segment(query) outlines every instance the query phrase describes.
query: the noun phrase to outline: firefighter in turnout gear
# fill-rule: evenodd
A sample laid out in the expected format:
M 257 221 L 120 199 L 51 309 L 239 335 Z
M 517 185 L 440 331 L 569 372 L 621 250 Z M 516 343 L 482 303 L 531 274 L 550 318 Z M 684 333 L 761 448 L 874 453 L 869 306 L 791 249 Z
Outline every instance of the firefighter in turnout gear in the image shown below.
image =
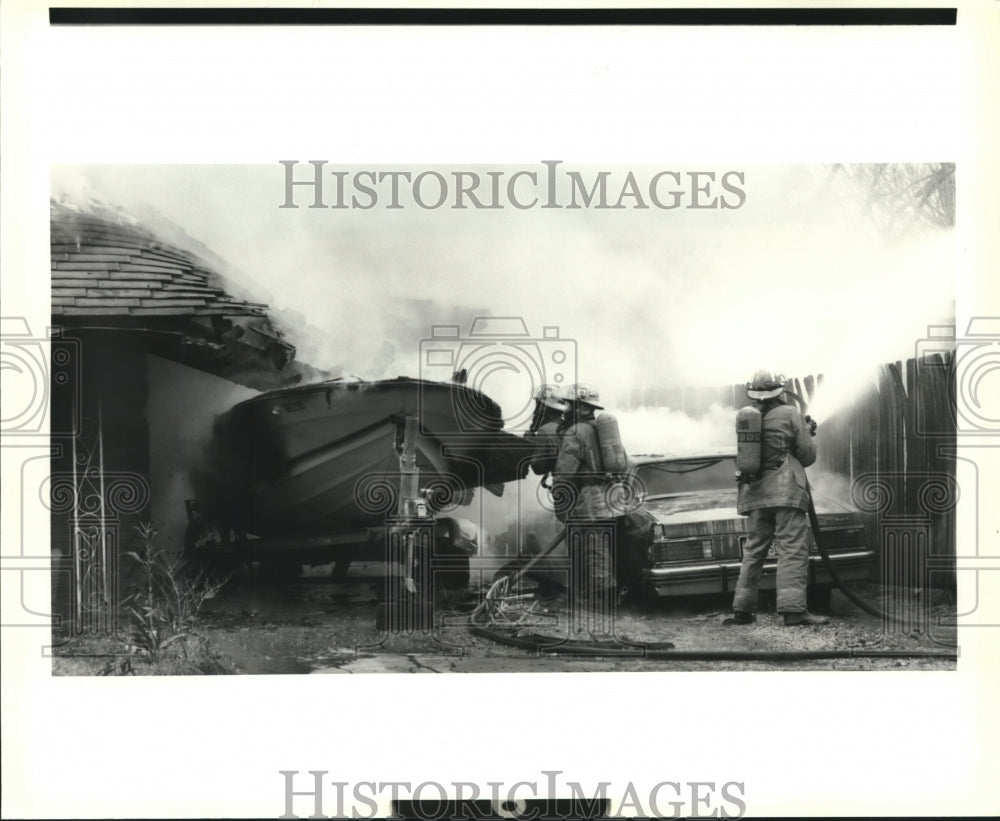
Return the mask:
M 608 478 L 604 467 L 595 411 L 602 410 L 597 392 L 583 385 L 573 385 L 561 396 L 566 402 L 565 422 L 568 426 L 564 432 L 553 472 L 553 500 L 557 517 L 567 524 L 567 541 L 571 562 L 570 593 L 574 617 L 587 619 L 587 631 L 593 634 L 611 634 L 617 594 L 614 567 L 614 552 L 617 522 L 607 499 Z
M 567 409 L 567 404 L 558 394 L 558 390 L 552 385 L 542 385 L 535 395 L 535 409 L 531 425 L 525 437 L 535 440 L 530 463 L 531 470 L 537 475 L 541 476 L 543 486 L 549 487 L 545 483 L 546 478 L 554 470 L 562 436 L 566 428 L 563 418 L 564 413 Z
M 748 516 L 748 536 L 733 603 L 734 616 L 727 623 L 748 625 L 755 620 L 760 580 L 765 560 L 772 547 L 777 560 L 777 608 L 787 626 L 822 624 L 827 619 L 809 614 L 806 607 L 809 555 L 808 493 L 805 469 L 816 460 L 815 423 L 787 401 L 785 377 L 779 373 L 759 369 L 747 387 L 747 394 L 761 414 L 759 472 L 752 474 L 740 473 L 736 508 L 740 514 Z
M 556 515 L 563 522 L 569 517 L 592 520 L 613 517 L 614 513 L 607 504 L 604 491 L 606 481 L 596 426 L 595 411 L 604 409 L 598 404 L 599 394 L 588 387 L 573 385 L 562 395 L 567 407 L 564 415 L 565 427 L 553 472 L 557 485 L 564 493 L 556 494 Z

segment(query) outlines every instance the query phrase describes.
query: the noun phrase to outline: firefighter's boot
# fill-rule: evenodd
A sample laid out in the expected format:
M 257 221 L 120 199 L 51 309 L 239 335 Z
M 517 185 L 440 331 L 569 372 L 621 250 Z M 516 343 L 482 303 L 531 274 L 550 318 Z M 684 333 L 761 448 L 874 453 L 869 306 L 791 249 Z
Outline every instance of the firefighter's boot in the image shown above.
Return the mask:
M 784 613 L 784 626 L 814 626 L 826 624 L 829 620 L 825 617 L 816 615 L 806 612 L 801 612 L 797 613 Z

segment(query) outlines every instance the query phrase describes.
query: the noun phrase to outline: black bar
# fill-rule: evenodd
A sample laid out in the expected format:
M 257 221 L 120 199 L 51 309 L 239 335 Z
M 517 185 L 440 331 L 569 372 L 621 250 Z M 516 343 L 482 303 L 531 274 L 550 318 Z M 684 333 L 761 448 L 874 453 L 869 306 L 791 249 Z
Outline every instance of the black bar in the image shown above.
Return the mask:
M 610 800 L 606 798 L 540 799 L 523 799 L 521 806 L 503 807 L 507 802 L 515 806 L 517 802 L 499 800 L 496 805 L 489 800 L 477 799 L 461 800 L 393 800 L 393 817 L 407 821 L 431 821 L 435 819 L 461 819 L 465 821 L 503 821 L 507 818 L 523 818 L 538 821 L 583 821 L 587 819 L 609 819 Z
M 729 25 L 786 26 L 956 25 L 957 8 L 603 8 L 599 9 L 423 8 L 141 8 L 49 7 L 49 25 L 88 25 L 105 26 L 128 25 L 218 25 L 233 26 L 268 25 L 471 26 L 539 26 L 543 25 L 580 26 L 612 25 L 619 26 L 671 25 L 676 26 L 725 26 Z

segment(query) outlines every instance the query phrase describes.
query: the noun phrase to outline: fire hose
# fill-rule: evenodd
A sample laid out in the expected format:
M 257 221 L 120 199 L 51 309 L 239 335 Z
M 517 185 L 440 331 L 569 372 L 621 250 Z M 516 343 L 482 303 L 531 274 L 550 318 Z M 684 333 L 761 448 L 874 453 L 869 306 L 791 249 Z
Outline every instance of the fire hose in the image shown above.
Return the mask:
M 484 597 L 483 601 L 474 609 L 470 616 L 470 624 L 474 622 L 499 595 L 507 590 L 538 564 L 543 559 L 552 553 L 564 539 L 566 535 L 565 526 L 548 545 L 539 553 L 534 556 L 523 566 L 519 568 L 513 573 L 496 580 Z
M 546 548 L 513 573 L 496 580 L 480 603 L 470 615 L 468 628 L 471 633 L 499 643 L 540 653 L 637 657 L 655 660 L 701 661 L 738 660 L 790 661 L 856 658 L 906 659 L 915 658 L 957 660 L 957 651 L 862 650 L 854 648 L 838 650 L 768 651 L 733 650 L 675 650 L 672 643 L 636 644 L 629 642 L 584 642 L 567 639 L 554 644 L 552 638 L 518 635 L 511 630 L 501 631 L 478 622 L 512 587 L 565 539 L 567 531 L 564 527 Z M 898 623 L 902 620 L 867 602 L 848 587 L 839 574 L 827 551 L 810 488 L 807 481 L 807 513 L 818 551 L 832 582 L 852 603 L 873 616 Z M 805 411 L 806 404 L 800 396 L 790 391 L 791 395 Z M 507 626 L 518 627 L 516 622 Z
M 673 643 L 635 643 L 628 641 L 583 641 L 532 635 L 517 635 L 517 630 L 499 628 L 480 621 L 485 614 L 489 620 L 491 608 L 523 577 L 556 549 L 567 535 L 564 527 L 544 550 L 534 556 L 521 568 L 495 581 L 469 617 L 467 628 L 470 633 L 497 643 L 533 652 L 538 655 L 553 654 L 684 661 L 766 661 L 789 662 L 794 661 L 872 658 L 885 659 L 932 659 L 957 660 L 957 651 L 865 650 L 861 649 L 784 651 L 756 650 L 675 650 Z M 845 590 L 824 549 L 819 549 L 833 580 L 851 600 L 857 602 L 855 595 Z M 810 520 L 818 533 L 818 523 L 810 495 Z M 870 613 L 875 608 L 862 607 Z
M 899 623 L 902 620 L 883 611 L 866 601 L 849 588 L 840 576 L 825 547 L 810 487 L 807 480 L 807 495 L 808 515 L 815 542 L 823 564 L 833 583 L 851 602 L 866 612 L 874 616 Z
M 806 488 L 808 517 L 816 545 L 825 569 L 834 585 L 854 604 L 866 612 L 881 619 L 900 623 L 904 620 L 883 611 L 874 605 L 866 601 L 849 588 L 840 576 L 825 547 L 824 540 L 815 508 L 811 487 L 807 479 Z M 786 389 L 786 393 L 798 402 L 803 414 L 807 409 L 807 405 L 804 399 L 796 393 Z

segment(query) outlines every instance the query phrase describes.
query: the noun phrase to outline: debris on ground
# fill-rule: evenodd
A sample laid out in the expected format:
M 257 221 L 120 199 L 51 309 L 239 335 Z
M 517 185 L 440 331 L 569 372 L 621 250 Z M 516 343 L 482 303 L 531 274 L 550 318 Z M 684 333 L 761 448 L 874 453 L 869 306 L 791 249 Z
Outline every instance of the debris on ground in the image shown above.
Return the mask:
M 375 628 L 381 575 L 365 575 L 363 565 L 344 580 L 317 583 L 314 579 L 265 584 L 236 579 L 205 605 L 198 631 L 199 648 L 193 658 L 184 659 L 180 652 L 155 664 L 127 653 L 89 660 L 73 656 L 72 647 L 57 647 L 52 671 L 57 674 L 191 674 L 236 672 L 254 674 L 404 672 L 486 672 L 738 670 L 946 670 L 955 668 L 954 660 L 929 658 L 860 658 L 784 661 L 762 660 L 695 661 L 641 657 L 554 656 L 499 644 L 467 631 L 469 604 L 455 597 L 436 611 L 437 627 L 433 632 L 386 633 Z M 653 601 L 621 608 L 614 624 L 614 636 L 632 644 L 673 645 L 680 651 L 819 651 L 834 650 L 942 652 L 954 649 L 955 629 L 945 625 L 956 609 L 949 596 L 901 590 L 882 591 L 873 585 L 859 585 L 856 592 L 892 611 L 922 613 L 923 621 L 902 626 L 882 621 L 858 609 L 838 591 L 833 592 L 827 625 L 787 628 L 774 610 L 758 612 L 755 624 L 724 627 L 723 621 L 730 613 L 724 596 Z M 564 603 L 556 601 L 539 610 L 539 625 L 524 625 L 526 635 L 540 632 L 558 641 L 569 637 Z M 923 609 L 912 609 L 915 600 L 923 603 Z

